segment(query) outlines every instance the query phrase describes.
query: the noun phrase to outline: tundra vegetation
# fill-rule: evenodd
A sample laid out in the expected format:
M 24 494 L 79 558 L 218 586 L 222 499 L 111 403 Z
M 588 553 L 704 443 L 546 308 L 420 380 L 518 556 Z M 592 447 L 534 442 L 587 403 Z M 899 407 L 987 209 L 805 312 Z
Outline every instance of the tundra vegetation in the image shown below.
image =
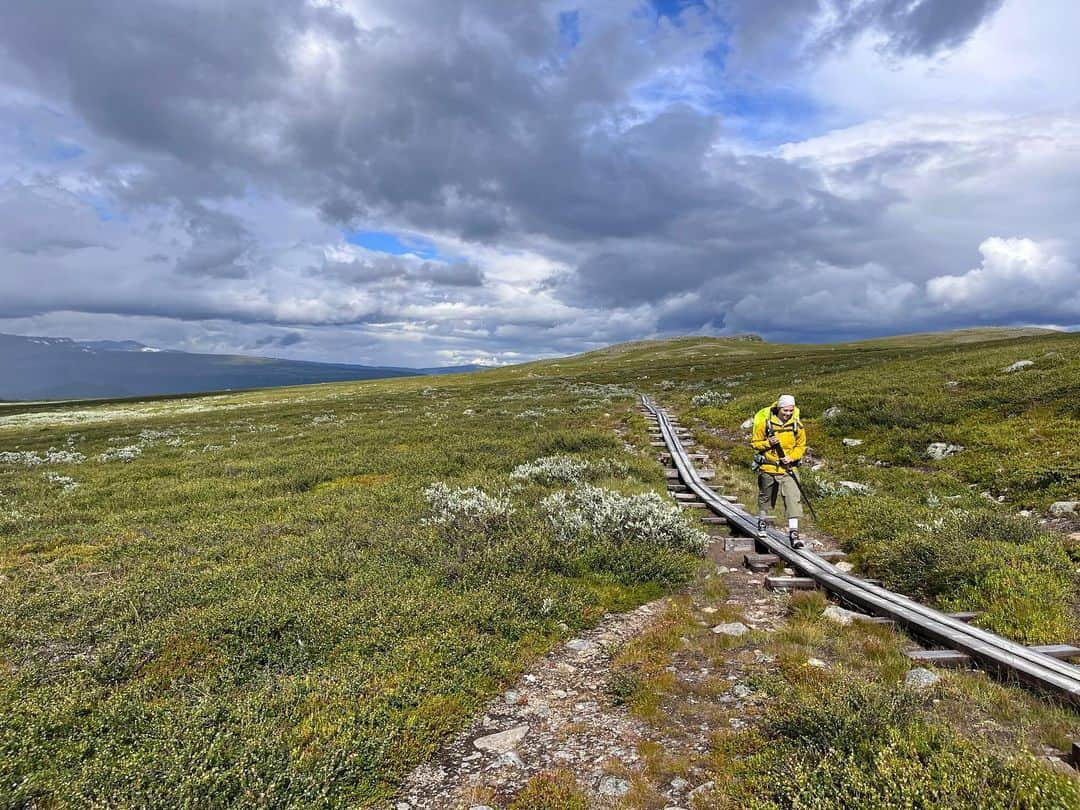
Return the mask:
M 984 625 L 1030 643 L 1076 641 L 1076 548 L 1019 512 L 1076 496 L 1080 473 L 1072 451 L 1080 425 L 1080 339 L 1071 335 L 978 332 L 828 346 L 780 346 L 745 340 L 690 339 L 626 345 L 581 356 L 466 376 L 363 382 L 123 404 L 0 405 L 0 806 L 359 806 L 376 804 L 532 659 L 602 615 L 687 586 L 701 567 L 702 534 L 661 497 L 665 483 L 635 411 L 635 392 L 645 391 L 714 432 L 697 433 L 750 484 L 739 423 L 782 390 L 795 392 L 810 427 L 813 456 L 827 463 L 809 481 L 821 495 L 821 524 L 887 583 L 942 606 L 984 610 Z M 793 722 L 826 716 L 796 673 L 763 686 L 778 696 L 761 739 L 714 740 L 717 781 L 734 803 L 771 773 L 774 806 L 812 805 L 837 784 L 858 786 L 856 797 L 904 797 L 913 779 L 931 797 L 935 778 L 915 763 L 971 761 L 969 782 L 1001 800 L 1019 786 L 1055 800 L 1076 796 L 1070 782 L 1026 761 L 1007 766 L 993 752 L 972 760 L 970 744 L 895 691 L 900 674 L 893 651 L 849 690 L 827 689 L 828 698 L 855 710 L 849 727 L 799 737 Z M 620 670 L 617 691 L 632 709 L 647 714 L 662 703 L 662 668 L 647 663 L 672 647 L 670 636 Z M 564 773 L 533 786 L 537 804 L 550 791 L 569 807 L 579 801 Z M 793 786 L 803 762 L 837 763 L 800 795 Z M 983 702 L 1035 710 L 1026 697 L 1004 687 Z M 1050 712 L 1032 740 L 1061 732 L 1071 715 Z M 964 447 L 939 461 L 924 456 L 933 441 Z M 865 484 L 874 494 L 855 495 L 840 479 Z M 1021 358 L 1035 361 L 1016 373 L 1001 370 Z

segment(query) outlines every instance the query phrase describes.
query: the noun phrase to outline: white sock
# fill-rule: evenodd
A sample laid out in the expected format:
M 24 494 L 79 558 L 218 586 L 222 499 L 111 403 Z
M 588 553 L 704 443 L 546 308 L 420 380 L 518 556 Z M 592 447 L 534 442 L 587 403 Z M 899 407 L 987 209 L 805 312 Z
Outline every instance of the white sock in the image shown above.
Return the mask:
M 789 531 L 798 529 L 798 518 L 788 518 L 788 527 Z

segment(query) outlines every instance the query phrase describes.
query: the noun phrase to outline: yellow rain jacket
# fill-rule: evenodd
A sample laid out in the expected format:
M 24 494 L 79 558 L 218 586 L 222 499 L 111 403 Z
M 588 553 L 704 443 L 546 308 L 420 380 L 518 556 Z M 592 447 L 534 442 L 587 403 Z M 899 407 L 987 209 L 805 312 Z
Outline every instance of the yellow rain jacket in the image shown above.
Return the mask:
M 782 422 L 778 414 L 778 403 L 774 402 L 771 406 L 762 409 L 755 415 L 751 442 L 754 449 L 765 456 L 765 460 L 759 468 L 761 472 L 777 475 L 785 474 L 786 470 L 779 463 L 779 459 L 786 455 L 794 462 L 798 462 L 806 451 L 806 432 L 800 420 L 800 410 L 796 406 L 792 417 L 786 422 Z M 780 442 L 779 452 L 770 445 L 767 426 L 771 424 L 772 432 Z

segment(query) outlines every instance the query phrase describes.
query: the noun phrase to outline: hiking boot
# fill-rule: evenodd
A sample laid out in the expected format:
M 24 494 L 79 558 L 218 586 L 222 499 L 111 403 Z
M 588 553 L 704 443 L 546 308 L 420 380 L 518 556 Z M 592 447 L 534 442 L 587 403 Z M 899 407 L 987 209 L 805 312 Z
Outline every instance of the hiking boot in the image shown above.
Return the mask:
M 798 529 L 793 529 L 789 531 L 789 540 L 792 548 L 796 549 L 800 549 L 804 547 L 805 543 L 801 538 Z
M 759 518 L 757 525 L 757 529 L 758 537 L 763 540 L 767 539 L 768 533 L 768 526 L 767 521 L 763 518 Z

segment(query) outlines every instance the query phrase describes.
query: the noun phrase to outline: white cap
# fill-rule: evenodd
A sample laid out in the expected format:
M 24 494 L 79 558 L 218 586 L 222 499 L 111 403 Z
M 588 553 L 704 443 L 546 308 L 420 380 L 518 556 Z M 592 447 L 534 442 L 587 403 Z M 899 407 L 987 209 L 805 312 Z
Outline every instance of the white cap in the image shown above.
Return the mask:
M 794 396 L 788 394 L 784 394 L 779 397 L 777 404 L 779 408 L 792 407 L 796 404 Z

